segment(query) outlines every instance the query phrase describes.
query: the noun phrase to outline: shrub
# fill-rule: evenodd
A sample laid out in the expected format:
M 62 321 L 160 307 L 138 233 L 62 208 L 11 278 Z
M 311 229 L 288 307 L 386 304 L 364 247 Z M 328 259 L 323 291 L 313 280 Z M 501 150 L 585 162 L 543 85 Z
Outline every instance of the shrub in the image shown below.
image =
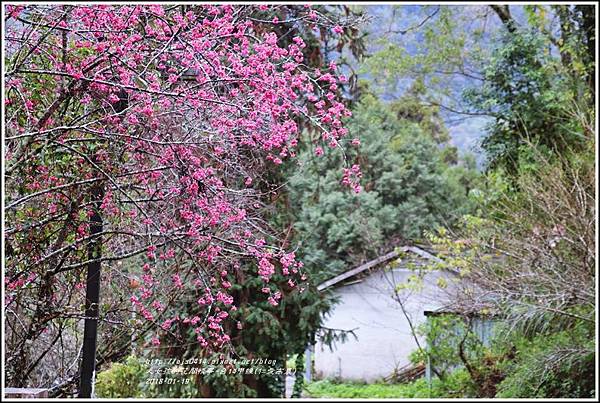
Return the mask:
M 545 334 L 530 338 L 523 337 L 515 342 L 518 351 L 517 360 L 508 364 L 506 379 L 498 385 L 497 397 L 505 398 L 510 397 L 565 397 L 576 398 L 593 397 L 595 393 L 595 376 L 594 372 L 595 350 L 593 334 L 593 330 L 580 324 L 574 328 L 551 334 Z
M 124 363 L 112 363 L 109 369 L 98 373 L 95 388 L 97 396 L 103 398 L 126 398 L 139 397 L 141 393 L 141 384 L 147 376 L 147 367 L 141 363 L 137 357 L 129 356 Z

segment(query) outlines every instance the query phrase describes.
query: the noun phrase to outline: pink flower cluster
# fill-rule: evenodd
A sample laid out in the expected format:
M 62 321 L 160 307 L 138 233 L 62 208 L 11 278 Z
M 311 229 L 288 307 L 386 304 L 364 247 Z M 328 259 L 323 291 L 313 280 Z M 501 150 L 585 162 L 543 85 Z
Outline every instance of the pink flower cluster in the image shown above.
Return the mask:
M 355 164 L 349 169 L 345 168 L 343 172 L 342 184 L 347 186 L 351 186 L 355 193 L 360 193 L 362 189 L 359 182 L 362 175 L 359 165 Z

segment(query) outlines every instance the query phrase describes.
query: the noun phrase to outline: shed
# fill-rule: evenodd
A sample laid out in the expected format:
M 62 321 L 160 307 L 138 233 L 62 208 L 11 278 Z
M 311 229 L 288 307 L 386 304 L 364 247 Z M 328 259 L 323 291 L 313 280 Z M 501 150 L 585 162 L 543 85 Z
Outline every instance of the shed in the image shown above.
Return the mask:
M 444 307 L 449 300 L 448 286 L 442 284 L 452 284 L 447 278 L 456 275 L 448 270 L 433 270 L 426 268 L 440 259 L 424 249 L 414 246 L 403 246 L 360 266 L 347 271 L 318 285 L 318 289 L 331 291 L 340 301 L 325 319 L 324 328 L 353 331 L 357 339 L 351 337 L 344 343 L 338 343 L 331 349 L 319 341 L 313 348 L 314 356 L 314 377 L 318 379 L 326 378 L 373 382 L 385 377 L 397 370 L 410 364 L 409 355 L 418 348 L 417 341 L 425 349 L 424 338 L 414 333 L 426 319 L 424 312 L 437 310 Z

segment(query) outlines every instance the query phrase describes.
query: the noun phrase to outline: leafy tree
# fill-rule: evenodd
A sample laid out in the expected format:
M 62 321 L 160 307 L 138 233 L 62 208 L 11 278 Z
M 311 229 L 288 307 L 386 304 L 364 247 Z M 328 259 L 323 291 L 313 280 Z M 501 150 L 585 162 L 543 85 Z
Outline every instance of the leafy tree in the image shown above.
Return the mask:
M 417 83 L 427 88 L 427 95 L 422 101 L 440 107 L 446 113 L 465 117 L 480 116 L 492 118 L 482 145 L 489 159 L 489 169 L 502 168 L 515 175 L 518 166 L 531 164 L 531 157 L 527 152 L 526 142 L 533 142 L 549 154 L 559 155 L 568 147 L 579 147 L 594 134 L 593 123 L 594 75 L 595 67 L 593 46 L 595 39 L 592 6 L 556 5 L 552 6 L 536 5 L 526 6 L 492 5 L 488 6 L 455 7 L 426 6 L 414 11 L 394 7 L 393 17 L 404 12 L 407 20 L 417 18 L 418 23 L 411 26 L 393 19 L 386 24 L 388 33 L 376 42 L 376 50 L 366 61 L 365 71 L 373 75 L 373 81 L 389 96 L 394 96 L 405 87 Z M 521 14 L 525 18 L 516 18 L 514 14 Z M 571 118 L 581 115 L 586 119 Z
M 445 112 L 464 113 L 477 116 L 485 114 L 475 110 L 468 110 L 466 105 L 460 100 L 460 93 L 465 86 L 474 83 L 479 84 L 482 79 L 480 72 L 486 61 L 488 38 L 491 24 L 487 24 L 486 6 L 449 6 L 428 5 L 415 8 L 393 6 L 379 17 L 384 21 L 372 28 L 376 35 L 372 45 L 374 50 L 366 60 L 362 69 L 369 77 L 377 90 L 387 97 L 396 98 L 412 86 L 416 85 L 426 89 L 421 100 L 426 105 L 439 107 Z
M 569 76 L 562 73 L 561 66 L 558 60 L 547 52 L 545 37 L 537 30 L 507 32 L 493 54 L 483 72 L 485 80 L 482 86 L 470 88 L 463 94 L 474 108 L 487 111 L 496 117 L 488 127 L 488 132 L 481 145 L 488 154 L 489 168 L 504 168 L 515 176 L 520 165 L 531 162 L 530 147 L 529 143 L 534 143 L 540 151 L 544 150 L 547 155 L 559 155 L 569 147 L 581 147 L 586 141 L 585 129 L 578 120 L 570 118 L 576 107 L 576 94 L 571 90 Z
M 528 5 L 523 8 L 530 28 L 537 30 L 542 34 L 547 42 L 556 49 L 560 56 L 560 62 L 563 68 L 561 73 L 570 78 L 572 89 L 591 106 L 593 104 L 595 63 L 594 59 L 595 41 L 594 7 L 590 5 L 568 5 L 562 4 L 549 6 L 541 5 Z M 519 27 L 511 13 L 509 5 L 495 6 L 490 6 L 499 17 L 506 28 L 512 34 L 518 33 Z
M 451 168 L 442 161 L 442 153 L 427 131 L 432 126 L 404 112 L 416 108 L 412 100 L 406 105 L 399 104 L 387 106 L 372 96 L 366 96 L 361 100 L 348 123 L 349 130 L 356 137 L 355 144 L 361 143 L 360 151 L 349 152 L 347 156 L 352 162 L 361 165 L 363 192 L 356 194 L 344 193 L 341 183 L 344 178 L 332 168 L 345 157 L 337 152 L 328 157 L 320 157 L 320 147 L 313 147 L 302 151 L 299 156 L 299 167 L 290 173 L 290 210 L 296 212 L 295 239 L 300 243 L 305 265 L 319 269 L 321 279 L 370 258 L 397 244 L 420 239 L 423 231 L 444 224 L 450 224 L 469 208 L 466 188 L 459 177 L 464 177 L 459 168 L 471 172 L 471 167 Z

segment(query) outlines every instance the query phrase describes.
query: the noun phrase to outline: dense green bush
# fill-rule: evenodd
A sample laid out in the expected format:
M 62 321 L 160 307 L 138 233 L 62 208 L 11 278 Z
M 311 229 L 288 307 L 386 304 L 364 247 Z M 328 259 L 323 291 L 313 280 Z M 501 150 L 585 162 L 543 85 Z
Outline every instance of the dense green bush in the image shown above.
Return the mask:
M 542 334 L 532 338 L 520 337 L 515 340 L 517 355 L 515 360 L 507 363 L 505 370 L 508 375 L 498 386 L 497 397 L 505 398 L 512 397 L 551 397 L 572 398 L 593 397 L 595 392 L 595 353 L 594 331 L 592 327 L 579 323 L 573 328 L 550 334 Z
M 112 363 L 109 369 L 98 373 L 95 385 L 95 390 L 97 397 L 104 398 L 125 398 L 140 397 L 142 388 L 142 384 L 148 375 L 148 367 L 142 363 L 135 356 L 129 356 L 124 363 Z
M 155 398 L 176 396 L 183 398 L 201 397 L 198 386 L 194 381 L 193 376 L 187 376 L 180 374 L 164 373 L 156 374 L 151 372 L 150 366 L 142 362 L 140 357 L 130 356 L 122 363 L 112 363 L 108 369 L 98 373 L 95 385 L 96 396 L 100 398 Z

